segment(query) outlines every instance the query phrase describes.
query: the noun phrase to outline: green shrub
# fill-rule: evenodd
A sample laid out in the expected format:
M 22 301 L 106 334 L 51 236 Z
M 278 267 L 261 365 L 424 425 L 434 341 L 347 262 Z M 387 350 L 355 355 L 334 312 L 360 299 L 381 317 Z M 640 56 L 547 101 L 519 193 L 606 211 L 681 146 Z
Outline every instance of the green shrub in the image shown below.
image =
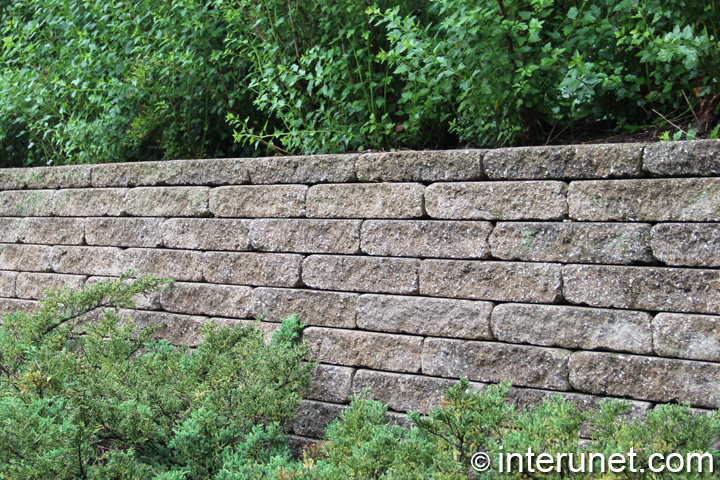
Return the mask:
M 0 329 L 0 478 L 25 479 L 207 479 L 245 478 L 234 476 L 238 471 L 263 473 L 291 460 L 283 427 L 291 418 L 310 379 L 312 364 L 304 361 L 308 349 L 298 340 L 301 327 L 295 316 L 285 320 L 269 344 L 265 344 L 262 332 L 252 327 L 221 327 L 211 324 L 203 326 L 204 342 L 194 351 L 173 346 L 164 341 L 150 341 L 159 326 L 140 328 L 119 316 L 115 309 L 131 307 L 133 295 L 160 290 L 168 281 L 144 276 L 132 281 L 126 276 L 78 291 L 62 290 L 50 293 L 36 314 L 17 313 L 6 317 Z

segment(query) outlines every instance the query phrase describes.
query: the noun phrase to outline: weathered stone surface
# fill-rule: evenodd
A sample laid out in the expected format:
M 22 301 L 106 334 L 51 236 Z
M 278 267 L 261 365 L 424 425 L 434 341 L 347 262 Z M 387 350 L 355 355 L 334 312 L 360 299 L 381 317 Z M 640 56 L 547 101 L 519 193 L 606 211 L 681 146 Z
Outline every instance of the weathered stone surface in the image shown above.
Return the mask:
M 655 353 L 662 356 L 702 360 L 720 362 L 720 316 L 700 315 L 691 315 L 659 313 L 652 322 Z
M 239 186 L 221 187 L 210 190 L 210 210 L 216 217 L 243 217 L 247 218 L 270 217 L 305 217 L 305 198 L 308 187 L 304 185 L 254 185 L 250 186 Z
M 303 261 L 302 280 L 308 287 L 326 290 L 331 290 L 382 293 L 409 294 L 418 292 L 418 269 L 420 262 L 415 259 L 401 259 L 382 257 L 312 255 Z
M 163 219 L 157 218 L 88 218 L 85 227 L 85 238 L 88 245 L 96 245 L 126 247 L 157 247 L 162 246 Z
M 0 191 L 0 216 L 16 217 L 37 216 L 48 216 L 52 215 L 54 210 L 57 191 L 53 190 L 36 190 L 32 191 Z
M 209 214 L 209 195 L 210 189 L 206 187 L 137 187 L 129 190 L 125 197 L 125 210 L 128 215 L 133 216 L 156 217 L 184 217 L 205 216 Z
M 4 271 L 0 271 L 0 297 L 12 298 L 16 296 L 16 280 L 19 272 Z
M 16 294 L 18 298 L 27 299 L 40 299 L 45 297 L 45 293 L 49 290 L 54 290 L 62 288 L 71 288 L 77 290 L 82 289 L 85 283 L 86 277 L 81 275 L 69 275 L 46 273 L 29 273 L 26 272 L 18 274 L 16 282 Z
M 246 251 L 251 249 L 249 234 L 250 220 L 178 218 L 166 220 L 162 229 L 162 233 L 164 245 L 169 248 L 174 248 L 200 250 L 221 250 Z
M 423 193 L 425 188 L 422 184 L 414 183 L 374 183 L 372 184 L 341 184 L 317 185 L 310 188 L 307 195 L 307 216 L 318 218 L 416 218 L 423 215 Z
M 124 270 L 132 269 L 141 274 L 150 274 L 162 277 L 168 277 L 177 281 L 203 281 L 203 267 L 204 253 L 186 250 L 175 250 L 132 248 L 128 248 L 121 254 L 120 263 Z
M 720 176 L 720 143 L 716 140 L 696 140 L 692 141 L 663 142 L 646 145 L 643 163 L 644 169 L 654 175 L 661 176 Z
M 249 318 L 249 309 L 251 298 L 252 288 L 239 286 L 176 282 L 161 296 L 160 301 L 163 309 L 172 312 L 234 318 Z
M 295 459 L 303 458 L 303 454 L 305 450 L 313 445 L 317 444 L 319 440 L 315 438 L 311 438 L 297 435 L 288 435 L 287 441 L 290 452 L 291 457 Z
M 359 253 L 360 245 L 360 234 L 361 220 L 290 219 L 258 219 L 251 222 L 249 232 L 253 248 L 258 251 L 281 252 L 314 253 L 327 253 L 350 254 Z
M 303 331 L 303 337 L 306 341 L 311 351 L 311 358 L 320 362 L 347 366 L 366 367 L 373 369 L 413 373 L 419 373 L 421 366 L 421 358 L 423 339 L 417 336 L 393 335 L 387 334 L 316 327 L 309 327 Z
M 204 276 L 208 282 L 223 284 L 226 283 L 243 285 L 260 286 L 295 287 L 300 283 L 300 269 L 302 256 L 294 254 L 241 253 L 209 252 L 204 255 Z
M 323 364 L 318 364 L 313 371 L 313 382 L 312 387 L 304 394 L 305 398 L 327 402 L 342 403 L 349 403 L 352 390 L 353 377 L 356 370 L 355 368 Z
M 590 263 L 617 264 L 649 263 L 654 261 L 650 246 L 650 224 L 621 224 L 564 222 L 560 223 L 548 222 L 503 222 L 497 224 L 490 237 L 490 246 L 493 256 L 505 260 L 515 260 L 539 262 Z
M 252 327 L 261 331 L 263 335 L 264 341 L 267 344 L 271 342 L 273 334 L 281 327 L 281 323 L 262 321 L 258 322 L 255 320 L 240 320 L 220 318 L 212 318 L 209 320 L 221 324 L 229 324 L 227 322 L 238 323 L 244 327 Z
M 21 218 L 5 217 L 0 217 L 0 243 L 15 243 L 19 241 L 19 236 L 22 229 L 22 226 L 25 219 Z
M 28 168 L 0 169 L 0 190 L 39 189 L 72 188 L 81 188 L 90 186 L 90 172 L 93 166 L 87 165 L 78 165 L 74 166 L 66 166 L 48 167 Z
M 331 403 L 327 403 L 308 400 L 303 400 L 297 410 L 292 422 L 291 428 L 295 434 L 309 437 L 318 438 L 324 437 L 326 427 L 336 418 L 341 414 L 345 406 Z
M 0 191 L 9 190 L 21 190 L 26 188 L 26 180 L 27 168 L 4 168 L 0 170 Z
M 657 259 L 669 265 L 678 266 L 720 267 L 720 225 L 714 224 L 665 223 L 654 226 L 651 231 L 651 244 L 653 253 Z
M 249 182 L 246 160 L 240 159 L 203 159 L 199 160 L 185 160 L 154 162 L 143 162 L 116 164 L 103 164 L 93 166 L 92 175 L 92 182 L 95 187 L 174 185 L 207 185 L 240 184 Z
M 508 379 L 515 385 L 562 390 L 568 390 L 568 360 L 572 352 L 561 349 L 473 341 L 427 338 L 424 344 L 422 356 L 422 372 L 426 375 L 457 378 L 461 377 L 482 382 L 498 383 Z
M 148 294 L 138 294 L 131 298 L 134 305 L 134 308 L 142 310 L 161 310 L 160 299 L 161 293 L 156 292 Z M 98 276 L 90 276 L 85 282 L 85 286 L 89 287 L 101 281 L 109 281 L 116 280 L 116 277 Z M 125 282 L 129 283 L 133 280 L 129 279 Z
M 610 180 L 572 182 L 568 191 L 569 214 L 572 219 L 586 221 L 641 221 L 652 222 L 675 221 L 720 221 L 720 178 L 673 178 L 666 179 Z
M 490 302 L 483 302 L 464 300 L 455 300 L 367 294 L 359 297 L 357 307 L 357 328 L 368 330 L 445 337 L 477 339 L 493 339 L 490 329 L 490 315 L 494 305 Z
M 133 320 L 139 328 L 147 327 L 152 325 L 163 324 L 163 327 L 154 334 L 153 339 L 164 339 L 174 345 L 180 345 L 190 347 L 197 347 L 201 342 L 203 337 L 200 331 L 202 326 L 208 321 L 207 317 L 186 315 L 181 315 L 173 313 L 155 312 L 137 310 L 135 311 L 128 311 L 124 314 Z
M 420 287 L 419 291 L 421 295 L 482 300 L 539 303 L 557 303 L 562 297 L 561 265 L 548 263 L 523 263 L 487 261 L 424 260 L 420 267 Z
M 558 181 L 524 181 L 520 182 L 474 182 L 438 183 L 428 186 L 425 193 L 425 207 L 429 215 L 434 218 L 449 219 L 514 220 L 557 220 L 567 217 L 566 184 Z
M 40 303 L 36 301 L 0 298 L 0 320 L 4 314 L 10 314 L 22 311 L 22 312 L 31 313 L 40 309 Z
M 409 151 L 363 154 L 358 157 L 356 165 L 357 177 L 359 181 L 376 182 L 425 182 L 475 180 L 483 179 L 483 150 L 453 150 L 449 151 Z
M 269 321 L 279 321 L 293 314 L 299 314 L 299 318 L 302 323 L 309 325 L 343 328 L 355 328 L 356 324 L 355 320 L 356 316 L 355 311 L 358 295 L 351 293 L 329 292 L 295 289 L 265 288 L 255 288 L 252 297 L 251 317 L 258 317 L 266 314 Z
M 531 179 L 590 179 L 620 177 L 633 177 L 642 175 L 642 144 L 605 144 L 601 145 L 560 146 L 507 148 L 488 151 L 485 156 L 484 164 L 486 175 L 491 179 L 508 179 L 512 180 Z
M 114 247 L 57 246 L 50 248 L 52 253 L 51 258 L 52 270 L 57 273 L 88 275 L 99 276 L 117 276 L 132 267 L 121 261 L 122 249 Z
M 353 390 L 361 392 L 368 388 L 371 393 L 371 398 L 380 401 L 388 406 L 392 410 L 404 412 L 413 411 L 426 414 L 430 409 L 440 406 L 444 397 L 444 392 L 450 387 L 456 384 L 456 380 L 445 379 L 415 375 L 409 375 L 360 369 L 355 375 L 353 382 Z M 486 386 L 472 381 L 471 388 L 481 390 Z
M 284 157 L 270 157 L 256 158 L 248 160 L 248 165 L 252 184 L 299 184 L 338 183 L 351 182 L 355 180 L 354 166 L 357 155 L 320 155 Z
M 59 245 L 82 245 L 86 242 L 84 236 L 86 219 L 82 218 L 63 218 L 41 217 L 28 217 L 23 219 L 18 234 L 18 240 L 23 243 L 36 244 Z
M 0 269 L 5 270 L 23 271 L 44 272 L 48 272 L 52 271 L 52 262 L 51 257 L 53 248 L 48 246 L 25 245 L 9 244 L 0 244 Z
M 666 268 L 576 265 L 565 265 L 563 269 L 563 288 L 564 296 L 569 302 L 593 306 L 676 312 L 705 313 L 720 313 L 720 271 L 716 270 Z
M 470 258 L 481 259 L 489 256 L 488 237 L 493 228 L 491 222 L 455 221 L 385 220 L 368 220 L 363 223 L 361 235 L 362 247 L 363 252 L 371 255 L 392 256 L 429 257 L 454 258 Z
M 516 387 L 511 387 L 508 394 L 508 404 L 512 404 L 517 406 L 518 410 L 522 411 L 540 405 L 544 401 L 557 396 L 577 406 L 581 412 L 585 412 L 598 409 L 604 401 L 615 400 L 609 397 L 602 397 L 585 394 L 537 389 L 533 389 Z M 630 405 L 630 412 L 620 416 L 621 419 L 637 419 L 641 418 L 652 408 L 653 404 L 648 402 L 625 400 L 624 402 Z
M 720 364 L 640 356 L 623 355 L 597 352 L 580 352 L 572 355 L 569 362 L 570 382 L 576 390 L 594 394 L 618 396 L 663 403 L 675 400 L 689 403 L 694 406 L 713 408 L 720 406 L 720 392 L 717 387 L 720 381 Z
M 58 216 L 69 217 L 120 216 L 125 214 L 125 203 L 124 199 L 128 189 L 118 188 L 109 188 L 105 189 L 74 189 L 58 190 L 55 196 L 54 203 L 54 214 Z
M 574 307 L 518 304 L 503 304 L 495 307 L 491 317 L 492 332 L 497 339 L 503 342 L 587 350 L 608 350 L 644 354 L 652 354 L 653 348 L 652 318 L 648 313 L 640 312 Z

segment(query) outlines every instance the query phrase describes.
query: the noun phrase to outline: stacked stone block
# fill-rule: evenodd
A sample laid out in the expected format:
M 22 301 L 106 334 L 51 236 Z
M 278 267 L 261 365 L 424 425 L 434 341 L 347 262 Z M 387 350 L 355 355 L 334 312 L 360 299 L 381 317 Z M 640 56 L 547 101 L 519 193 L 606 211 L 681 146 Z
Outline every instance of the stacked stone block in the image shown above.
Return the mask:
M 259 317 L 268 336 L 283 318 L 295 312 L 308 327 L 304 335 L 317 361 L 316 380 L 292 428 L 300 437 L 318 437 L 356 391 L 369 390 L 372 396 L 388 404 L 399 423 L 407 410 L 425 411 L 441 402 L 443 389 L 463 376 L 477 389 L 502 380 L 512 380 L 511 401 L 526 407 L 558 394 L 588 409 L 603 399 L 621 398 L 632 402 L 632 415 L 640 415 L 659 402 L 677 400 L 701 408 L 720 408 L 720 141 L 698 141 L 637 145 L 604 145 L 207 160 L 0 170 L 0 313 L 33 309 L 45 290 L 65 286 L 79 287 L 131 269 L 177 280 L 171 289 L 157 298 L 139 298 L 135 318 L 141 324 L 166 323 L 160 333 L 177 344 L 198 345 L 202 323 L 247 324 Z

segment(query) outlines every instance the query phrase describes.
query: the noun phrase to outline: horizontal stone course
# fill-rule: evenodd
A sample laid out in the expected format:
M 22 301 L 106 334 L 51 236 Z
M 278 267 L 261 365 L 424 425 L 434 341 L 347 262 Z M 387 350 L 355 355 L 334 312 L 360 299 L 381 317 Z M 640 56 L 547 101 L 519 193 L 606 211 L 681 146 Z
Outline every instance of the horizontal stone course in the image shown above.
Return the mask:
M 304 397 L 309 399 L 327 402 L 342 403 L 349 403 L 351 397 L 353 380 L 356 370 L 355 368 L 334 365 L 322 364 L 315 365 L 312 375 L 313 379 L 313 383 L 309 390 L 305 393 Z
M 53 247 L 47 246 L 8 244 L 0 244 L 0 267 L 4 270 L 39 272 L 50 272 L 53 268 L 52 253 L 53 255 Z
M 128 190 L 124 199 L 124 209 L 126 214 L 130 216 L 149 217 L 186 217 L 205 216 L 209 214 L 209 187 L 181 187 L 138 187 Z
M 88 218 L 85 225 L 85 239 L 88 245 L 128 247 L 159 247 L 163 245 L 162 234 L 164 223 L 162 218 L 134 218 L 126 217 L 116 218 L 106 217 L 104 218 Z
M 423 216 L 423 193 L 425 188 L 422 184 L 414 183 L 372 183 L 370 184 L 338 184 L 316 185 L 310 188 L 307 195 L 307 216 L 317 218 L 417 218 Z
M 484 178 L 482 162 L 484 150 L 453 150 L 451 151 L 409 151 L 374 153 L 366 153 L 358 156 L 356 163 L 357 180 L 364 182 L 424 182 L 478 180 Z
M 312 255 L 303 260 L 302 280 L 308 287 L 326 290 L 360 292 L 406 294 L 418 293 L 418 269 L 420 262 L 415 259 L 402 259 L 382 257 L 343 256 L 321 255 Z
M 345 406 L 332 403 L 328 403 L 309 400 L 303 400 L 300 404 L 292 420 L 291 429 L 295 434 L 315 438 L 323 438 L 324 436 L 326 427 L 336 418 L 341 414 Z
M 27 217 L 22 219 L 17 232 L 17 240 L 22 243 L 33 244 L 58 245 L 83 245 L 85 242 L 85 231 L 86 219 L 82 218 L 64 218 L 42 217 Z
M 656 225 L 651 229 L 651 244 L 653 253 L 657 259 L 666 264 L 674 266 L 707 267 L 720 267 L 720 224 L 692 223 L 665 223 Z
M 165 221 L 161 229 L 162 238 L 165 247 L 170 248 L 200 250 L 219 250 L 242 251 L 251 250 L 249 232 L 250 220 L 245 220 L 210 218 L 173 218 Z
M 0 271 L 0 297 L 7 298 L 11 298 L 16 296 L 16 280 L 19 273 L 10 271 Z
M 231 186 L 214 188 L 210 192 L 210 210 L 212 214 L 219 217 L 257 218 L 264 217 L 305 217 L 305 200 L 308 187 L 304 185 L 250 185 L 248 186 Z
M 355 182 L 355 168 L 356 154 L 348 155 L 315 155 L 305 156 L 253 158 L 247 161 L 247 167 L 250 173 L 250 179 L 252 184 L 307 184 Z
M 294 254 L 251 253 L 207 252 L 204 257 L 202 271 L 206 280 L 211 283 L 256 286 L 294 287 L 299 286 L 300 280 L 300 271 L 302 256 Z
M 140 274 L 150 274 L 161 277 L 167 277 L 174 280 L 195 282 L 203 280 L 203 272 L 204 256 L 202 252 L 186 250 L 150 249 L 138 248 L 130 248 L 123 251 L 119 260 L 119 266 L 125 270 L 131 269 L 136 271 Z
M 258 251 L 277 252 L 320 253 L 353 254 L 358 253 L 360 249 L 360 233 L 361 221 L 357 220 L 294 219 L 258 219 L 251 222 L 249 228 L 249 234 L 253 248 Z
M 298 314 L 301 323 L 309 325 L 354 329 L 356 325 L 356 305 L 359 294 L 296 289 L 259 287 L 253 290 L 250 310 L 252 318 L 266 315 L 268 320 L 278 322 L 291 315 Z
M 56 246 L 51 248 L 51 261 L 52 271 L 59 273 L 101 276 L 117 276 L 130 268 L 127 264 L 122 263 L 120 257 L 123 251 L 122 249 L 115 247 L 64 246 Z
M 214 185 L 241 184 L 249 182 L 249 175 L 247 169 L 247 161 L 243 159 L 203 159 L 201 160 L 186 160 L 142 162 L 115 164 L 101 164 L 92 166 L 92 184 L 96 187 L 123 187 L 169 185 Z
M 229 318 L 250 318 L 250 310 L 252 288 L 240 286 L 199 283 L 175 282 L 160 296 L 160 302 L 163 309 L 170 312 L 215 316 Z
M 91 165 L 74 165 L 72 166 L 38 167 L 34 168 L 22 168 L 0 169 L 0 190 L 39 189 L 72 188 L 81 188 L 91 186 L 90 178 L 92 167 Z
M 53 215 L 64 217 L 86 217 L 119 216 L 126 214 L 125 196 L 129 189 L 121 188 L 105 188 L 103 189 L 67 189 L 59 190 L 55 193 L 53 201 L 54 206 L 53 211 Z
M 3 315 L 20 312 L 24 312 L 30 314 L 39 310 L 41 306 L 38 301 L 30 300 L 24 300 L 12 298 L 13 299 L 4 298 L 0 298 L 0 319 Z
M 655 353 L 662 356 L 720 362 L 720 316 L 659 313 L 652 322 Z
M 695 140 L 691 141 L 663 142 L 646 145 L 643 161 L 643 168 L 652 175 L 661 176 L 720 176 L 720 143 L 716 140 Z
M 0 243 L 17 243 L 25 220 L 25 218 L 5 217 L 0 217 Z
M 34 273 L 24 272 L 18 274 L 16 282 L 16 297 L 23 299 L 39 299 L 44 298 L 47 291 L 68 288 L 79 290 L 83 288 L 87 277 L 82 275 L 70 275 L 46 273 Z
M 18 191 L 9 190 L 7 191 L 0 191 L 0 216 L 9 217 L 48 216 L 53 215 L 55 208 L 56 190 L 16 190 Z

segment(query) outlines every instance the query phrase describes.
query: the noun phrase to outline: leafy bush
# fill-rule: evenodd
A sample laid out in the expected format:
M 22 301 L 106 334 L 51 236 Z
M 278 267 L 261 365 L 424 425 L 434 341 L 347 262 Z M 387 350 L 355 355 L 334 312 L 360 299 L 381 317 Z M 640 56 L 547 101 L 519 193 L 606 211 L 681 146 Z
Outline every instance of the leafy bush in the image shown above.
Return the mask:
M 0 478 L 13 479 L 224 479 L 256 476 L 291 461 L 283 427 L 291 418 L 310 379 L 311 363 L 303 362 L 308 350 L 299 340 L 300 327 L 295 316 L 286 320 L 267 345 L 260 330 L 252 327 L 219 327 L 210 323 L 203 328 L 204 342 L 194 351 L 175 347 L 164 341 L 150 341 L 159 326 L 140 328 L 119 316 L 115 309 L 131 307 L 133 295 L 157 291 L 168 281 L 145 276 L 130 282 L 126 276 L 78 291 L 62 290 L 50 293 L 36 314 L 17 313 L 6 317 L 0 329 Z

